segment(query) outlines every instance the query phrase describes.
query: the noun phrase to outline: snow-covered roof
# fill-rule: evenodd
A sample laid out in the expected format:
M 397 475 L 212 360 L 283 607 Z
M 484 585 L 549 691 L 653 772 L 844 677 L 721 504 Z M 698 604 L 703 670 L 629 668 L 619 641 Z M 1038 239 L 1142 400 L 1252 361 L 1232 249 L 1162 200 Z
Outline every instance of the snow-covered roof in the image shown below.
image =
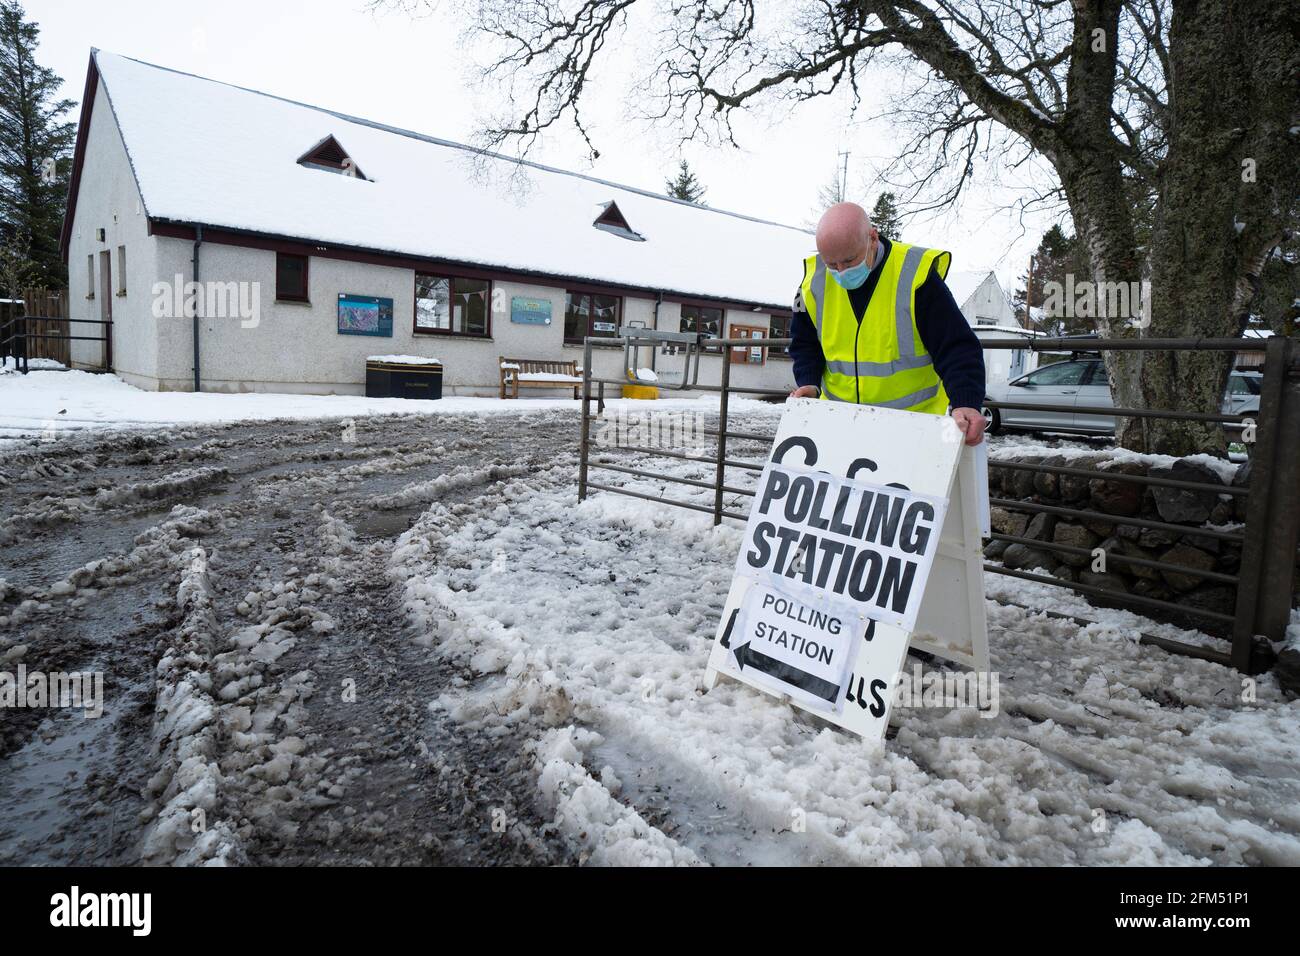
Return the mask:
M 993 274 L 990 270 L 974 271 L 950 270 L 944 280 L 960 309 L 964 307 L 979 288 Z
M 814 250 L 813 235 L 805 230 L 671 199 L 654 193 L 495 154 L 96 50 L 93 57 L 119 126 L 147 212 L 152 219 L 204 225 L 455 262 L 786 308 L 801 271 L 801 259 Z M 331 135 L 366 178 L 343 175 L 297 163 L 300 157 Z M 615 203 L 642 243 L 592 225 L 610 201 Z
M 971 327 L 977 337 L 985 334 L 994 338 L 1005 335 L 1018 335 L 1030 338 L 1041 337 L 1048 337 L 1048 333 L 1012 325 L 978 325 Z

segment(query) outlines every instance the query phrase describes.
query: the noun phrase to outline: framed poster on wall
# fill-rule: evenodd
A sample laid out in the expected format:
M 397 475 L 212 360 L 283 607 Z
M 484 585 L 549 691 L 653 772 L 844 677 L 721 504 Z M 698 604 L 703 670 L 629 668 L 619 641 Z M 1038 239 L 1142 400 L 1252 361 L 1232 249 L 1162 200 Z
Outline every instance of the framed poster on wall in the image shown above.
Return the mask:
M 519 324 L 527 324 L 550 325 L 552 321 L 552 305 L 550 300 L 514 296 L 511 300 L 511 322 Z
M 393 317 L 393 300 L 388 298 L 364 296 L 340 292 L 338 300 L 337 334 L 392 337 Z

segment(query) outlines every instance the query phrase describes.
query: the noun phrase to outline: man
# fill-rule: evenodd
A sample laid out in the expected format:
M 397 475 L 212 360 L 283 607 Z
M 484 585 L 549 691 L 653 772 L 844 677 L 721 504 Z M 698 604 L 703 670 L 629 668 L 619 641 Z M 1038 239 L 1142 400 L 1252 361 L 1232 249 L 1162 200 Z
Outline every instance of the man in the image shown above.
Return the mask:
M 944 282 L 952 257 L 947 252 L 906 245 L 881 238 L 861 205 L 844 202 L 828 208 L 816 230 L 817 255 L 806 258 L 791 327 L 791 354 L 796 385 L 791 397 L 815 397 L 952 416 L 970 446 L 982 442 L 985 421 L 979 409 L 984 399 L 985 374 L 981 346 Z

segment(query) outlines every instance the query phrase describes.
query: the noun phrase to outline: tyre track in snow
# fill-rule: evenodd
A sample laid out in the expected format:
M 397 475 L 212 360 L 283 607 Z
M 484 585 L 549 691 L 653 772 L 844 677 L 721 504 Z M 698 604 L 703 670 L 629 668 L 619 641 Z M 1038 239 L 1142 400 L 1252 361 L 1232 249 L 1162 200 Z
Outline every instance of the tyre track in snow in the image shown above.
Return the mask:
M 428 712 L 427 703 L 455 675 L 411 638 L 385 572 L 393 540 L 426 505 L 442 496 L 470 500 L 573 444 L 576 418 L 571 412 L 358 420 L 353 442 L 344 441 L 341 423 L 292 422 L 72 437 L 6 449 L 0 461 L 0 520 L 16 533 L 0 556 L 0 669 L 103 669 L 107 714 L 97 721 L 36 709 L 7 712 L 0 735 L 0 863 L 277 863 L 555 862 L 565 857 L 559 843 L 530 825 L 532 782 L 504 741 L 477 737 Z M 355 703 L 344 703 L 339 692 L 345 679 L 356 682 Z M 512 822 L 500 833 L 491 826 L 502 814 Z
M 893 741 L 883 750 L 790 713 L 785 704 L 729 681 L 700 697 L 698 684 L 738 546 L 735 529 L 712 529 L 705 518 L 600 493 L 578 506 L 563 481 L 541 474 L 511 484 L 508 507 L 458 527 L 421 522 L 410 532 L 412 551 L 393 555 L 409 567 L 408 599 L 417 627 L 425 628 L 422 604 L 460 607 L 456 628 L 429 628 L 430 639 L 475 676 L 439 699 L 439 705 L 469 727 L 508 727 L 534 736 L 538 784 L 560 831 L 583 858 L 610 863 L 1117 864 L 1295 864 L 1300 858 L 1300 752 L 1296 745 L 1297 708 L 1267 676 L 1244 701 L 1240 676 L 1226 668 L 1137 645 L 1127 635 L 1158 626 L 1133 616 L 1091 609 L 1103 622 L 1086 628 L 989 601 L 990 644 L 1002 683 L 999 715 L 941 707 L 895 709 Z M 641 492 L 711 502 L 711 495 L 639 477 L 614 479 Z M 424 564 L 415 546 L 422 537 L 465 557 L 456 565 Z M 640 466 L 707 479 L 698 466 L 645 459 Z M 1050 593 L 1017 598 L 1047 608 L 1060 598 Z M 510 563 L 492 567 L 497 553 L 511 554 Z

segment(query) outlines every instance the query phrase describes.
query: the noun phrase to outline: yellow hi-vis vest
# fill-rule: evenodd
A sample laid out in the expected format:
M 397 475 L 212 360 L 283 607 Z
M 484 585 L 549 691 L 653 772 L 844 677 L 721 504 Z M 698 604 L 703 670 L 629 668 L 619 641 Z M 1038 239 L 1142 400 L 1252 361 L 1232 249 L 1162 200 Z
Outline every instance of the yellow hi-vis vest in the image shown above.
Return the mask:
M 950 253 L 893 242 L 860 324 L 856 318 L 847 291 L 833 278 L 819 254 L 806 258 L 802 288 L 803 303 L 817 331 L 825 360 L 820 396 L 826 400 L 851 402 L 942 415 L 948 414 L 949 398 L 916 329 L 914 296 L 934 267 L 945 278 L 951 262 Z

